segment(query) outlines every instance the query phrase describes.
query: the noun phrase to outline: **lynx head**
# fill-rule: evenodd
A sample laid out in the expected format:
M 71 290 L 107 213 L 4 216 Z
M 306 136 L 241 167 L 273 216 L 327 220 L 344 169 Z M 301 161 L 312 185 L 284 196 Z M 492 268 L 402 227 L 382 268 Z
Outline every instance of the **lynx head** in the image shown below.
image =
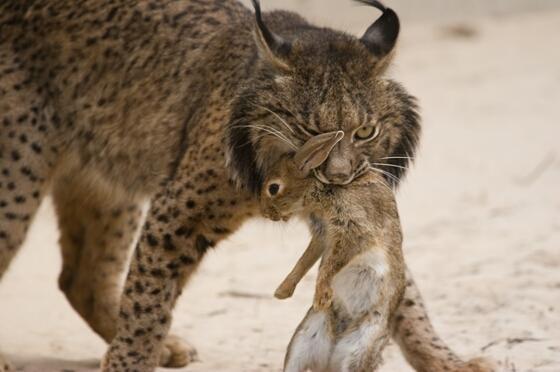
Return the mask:
M 370 168 L 383 174 L 391 185 L 397 186 L 415 152 L 420 130 L 419 119 L 414 98 L 408 94 L 400 84 L 386 78 L 384 74 L 391 60 L 399 31 L 399 21 L 395 12 L 374 0 L 359 0 L 382 10 L 383 14 L 367 30 L 360 39 L 341 32 L 312 26 L 295 14 L 284 12 L 273 12 L 263 19 L 258 0 L 253 0 L 256 17 L 255 27 L 256 61 L 250 81 L 235 101 L 227 136 L 228 158 L 233 175 L 238 183 L 256 193 L 261 192 L 263 181 L 279 158 L 295 151 L 310 138 L 322 133 L 344 131 L 344 137 L 332 150 L 327 160 L 319 167 L 313 170 L 315 176 L 324 183 L 347 184 Z

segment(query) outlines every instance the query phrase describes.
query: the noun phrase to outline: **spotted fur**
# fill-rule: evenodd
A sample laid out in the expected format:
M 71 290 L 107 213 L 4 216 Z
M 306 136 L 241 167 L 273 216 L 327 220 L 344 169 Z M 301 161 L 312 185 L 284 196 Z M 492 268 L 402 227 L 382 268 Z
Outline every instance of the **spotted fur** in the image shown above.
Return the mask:
M 183 366 L 195 359 L 193 348 L 168 335 L 174 303 L 206 252 L 258 212 L 258 197 L 251 191 L 260 183 L 267 164 L 287 151 L 273 136 L 261 136 L 259 149 L 268 144 L 269 159 L 255 147 L 255 132 L 233 131 L 237 124 L 279 125 L 270 112 L 251 103 L 268 107 L 276 99 L 272 110 L 283 116 L 292 111 L 297 120 L 285 117 L 294 128 L 322 130 L 341 124 L 332 117 L 376 117 L 396 107 L 389 125 L 413 128 L 409 141 L 388 143 L 394 154 L 407 153 L 398 148 L 411 146 L 417 137 L 417 117 L 411 98 L 399 84 L 370 75 L 381 66 L 355 38 L 342 33 L 314 27 L 292 12 L 265 13 L 263 19 L 273 31 L 295 41 L 290 59 L 310 68 L 300 70 L 299 78 L 277 75 L 274 68 L 255 37 L 253 12 L 234 0 L 5 0 L 0 3 L 0 275 L 5 272 L 23 240 L 42 198 L 52 191 L 59 220 L 64 264 L 59 283 L 71 304 L 110 345 L 102 366 L 104 371 L 151 371 L 160 360 L 166 366 Z M 148 199 L 151 205 L 134 252 L 120 300 L 119 278 L 126 269 L 127 247 L 141 223 L 139 203 Z M 430 341 L 411 318 L 406 330 L 398 326 L 398 335 L 408 331 L 426 342 Z M 339 110 L 317 110 L 316 104 L 334 101 L 338 95 L 342 104 Z M 304 105 L 282 107 L 281 102 L 297 102 L 290 97 L 303 94 L 301 87 L 306 87 Z M 316 66 L 329 60 L 330 81 Z M 364 112 L 355 112 L 356 103 L 365 104 Z M 321 80 L 337 89 L 321 89 Z M 285 87 L 272 98 L 273 87 Z M 354 84 L 344 83 L 343 77 L 351 78 Z

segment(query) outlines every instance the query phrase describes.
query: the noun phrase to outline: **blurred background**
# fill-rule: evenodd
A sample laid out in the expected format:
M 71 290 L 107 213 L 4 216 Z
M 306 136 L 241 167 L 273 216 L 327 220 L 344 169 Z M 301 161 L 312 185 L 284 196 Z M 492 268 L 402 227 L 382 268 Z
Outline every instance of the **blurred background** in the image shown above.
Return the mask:
M 485 354 L 498 362 L 502 371 L 560 371 L 560 0 L 384 0 L 402 17 L 402 37 L 391 75 L 420 99 L 424 129 L 419 155 L 398 195 L 405 236 L 405 257 L 421 289 L 437 331 L 463 357 Z M 271 294 L 308 243 L 309 237 L 302 223 L 276 224 L 255 220 L 210 254 L 181 299 L 175 313 L 174 332 L 186 337 L 198 347 L 202 362 L 188 367 L 187 371 L 280 371 L 285 350 L 292 333 L 309 306 L 316 272 L 307 276 L 292 299 L 278 302 Z M 72 310 L 56 287 L 60 260 L 56 241 L 58 236 L 50 203 L 44 204 L 25 246 L 0 286 L 0 344 L 7 355 L 29 371 L 93 370 L 105 347 Z M 264 10 L 279 8 L 295 10 L 319 25 L 335 27 L 360 36 L 379 13 L 346 0 L 261 0 Z M 411 371 L 393 345 L 386 352 L 384 371 Z

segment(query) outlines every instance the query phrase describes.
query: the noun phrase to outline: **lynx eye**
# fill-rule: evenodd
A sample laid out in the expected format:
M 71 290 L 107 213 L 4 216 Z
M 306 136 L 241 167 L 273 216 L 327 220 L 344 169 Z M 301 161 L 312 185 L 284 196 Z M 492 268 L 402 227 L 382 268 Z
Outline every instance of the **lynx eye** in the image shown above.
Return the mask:
M 358 140 L 369 140 L 374 138 L 378 135 L 379 131 L 378 127 L 376 126 L 371 126 L 365 125 L 359 128 L 358 129 L 354 134 L 355 139 Z

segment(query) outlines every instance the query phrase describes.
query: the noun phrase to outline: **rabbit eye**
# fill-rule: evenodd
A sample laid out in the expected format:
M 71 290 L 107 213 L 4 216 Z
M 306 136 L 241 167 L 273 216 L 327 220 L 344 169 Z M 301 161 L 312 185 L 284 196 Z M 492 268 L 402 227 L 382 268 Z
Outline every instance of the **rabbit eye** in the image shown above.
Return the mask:
M 270 197 L 274 197 L 280 194 L 282 191 L 284 187 L 284 183 L 282 179 L 280 178 L 270 179 L 266 184 L 266 188 L 265 190 L 266 196 Z
M 274 196 L 277 195 L 280 190 L 280 185 L 276 183 L 272 183 L 274 184 L 270 184 L 268 188 L 268 192 L 270 196 Z

